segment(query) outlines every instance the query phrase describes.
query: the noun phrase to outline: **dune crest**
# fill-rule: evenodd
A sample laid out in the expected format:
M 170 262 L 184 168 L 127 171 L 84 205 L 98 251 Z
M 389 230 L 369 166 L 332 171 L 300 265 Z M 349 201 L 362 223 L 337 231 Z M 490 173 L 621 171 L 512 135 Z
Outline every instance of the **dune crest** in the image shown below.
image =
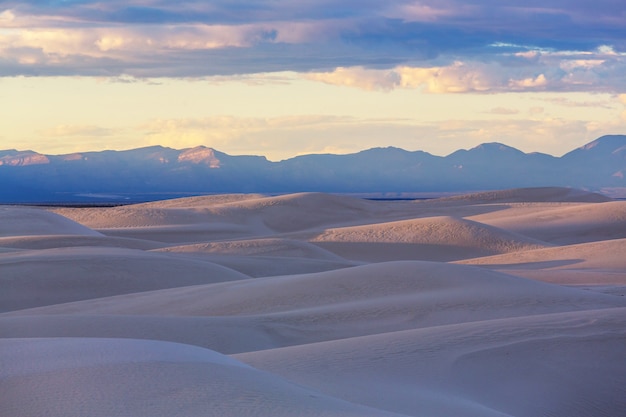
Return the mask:
M 450 260 L 476 256 L 541 248 L 547 246 L 546 243 L 521 235 L 465 219 L 446 216 L 442 217 L 433 217 L 367 225 L 328 229 L 310 241 L 346 257 L 358 256 L 358 252 L 369 253 L 362 248 L 371 245 L 377 245 L 377 260 L 401 259 L 417 259 Z M 389 247 L 385 254 L 385 244 Z M 398 251 L 398 247 L 402 247 L 402 251 Z M 384 254 L 389 258 L 384 259 Z
M 593 203 L 611 201 L 611 198 L 598 193 L 576 189 L 561 187 L 538 187 L 534 188 L 520 188 L 504 190 L 499 190 L 464 194 L 457 196 L 438 198 L 437 202 L 496 203 L 506 202 L 510 203 L 517 202 L 521 203 L 534 202 L 575 202 L 582 203 L 586 202 Z

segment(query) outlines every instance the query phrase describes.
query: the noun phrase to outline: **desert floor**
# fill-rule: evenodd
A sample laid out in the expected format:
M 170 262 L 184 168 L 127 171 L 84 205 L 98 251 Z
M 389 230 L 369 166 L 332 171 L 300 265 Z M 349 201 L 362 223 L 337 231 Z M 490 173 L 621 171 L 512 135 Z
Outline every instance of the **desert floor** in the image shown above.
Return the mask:
M 279 196 L 245 195 L 204 196 L 109 208 L 66 208 L 0 207 L 0 417 L 42 416 L 337 416 L 626 417 L 626 201 L 613 201 L 597 194 L 560 188 L 497 191 L 424 201 L 373 201 L 343 196 L 310 193 Z

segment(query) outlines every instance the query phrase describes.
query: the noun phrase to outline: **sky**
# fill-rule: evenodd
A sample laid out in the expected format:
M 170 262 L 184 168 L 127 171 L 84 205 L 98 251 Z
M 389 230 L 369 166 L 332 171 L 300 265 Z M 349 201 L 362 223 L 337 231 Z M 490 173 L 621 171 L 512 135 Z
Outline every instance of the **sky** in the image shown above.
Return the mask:
M 558 157 L 605 134 L 626 134 L 626 3 L 622 0 L 385 0 L 210 0 L 107 0 L 36 0 L 0 1 L 0 149 L 35 150 L 49 155 L 110 149 L 119 150 L 159 145 L 180 149 L 204 145 L 232 155 L 262 155 L 276 161 L 308 153 L 350 153 L 374 147 L 396 146 L 408 150 L 423 150 L 439 156 L 487 142 L 501 142 L 527 152 L 544 152 Z

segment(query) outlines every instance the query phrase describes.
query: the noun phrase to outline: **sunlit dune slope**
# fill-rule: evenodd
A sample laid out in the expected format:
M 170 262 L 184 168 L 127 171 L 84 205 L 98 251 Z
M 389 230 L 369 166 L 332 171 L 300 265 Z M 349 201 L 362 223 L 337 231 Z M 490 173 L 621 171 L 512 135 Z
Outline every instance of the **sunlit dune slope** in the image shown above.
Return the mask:
M 529 206 L 522 212 L 512 210 L 508 212 L 504 211 L 475 216 L 470 219 L 477 221 L 541 240 L 556 244 L 570 244 L 612 239 L 626 238 L 626 201 L 611 201 L 613 202 L 564 205 L 543 206 L 537 207 Z
M 542 268 L 553 269 L 593 269 L 603 271 L 609 271 L 613 270 L 622 271 L 626 269 L 626 257 L 615 255 L 620 254 L 626 254 L 626 239 L 614 239 L 604 241 L 584 243 L 524 251 L 519 253 L 511 253 L 458 261 L 458 263 L 486 266 Z
M 220 199 L 211 196 L 203 197 L 192 197 L 183 199 L 107 208 L 89 209 L 60 208 L 53 210 L 91 228 L 110 228 L 185 225 L 215 222 L 255 226 L 264 231 L 274 231 L 281 232 L 306 229 L 315 226 L 342 221 L 352 221 L 376 206 L 371 202 L 355 198 L 315 193 L 304 193 L 272 197 L 255 196 L 247 198 L 224 197 Z
M 368 225 L 328 229 L 309 240 L 346 258 L 373 261 L 404 259 L 451 260 L 490 254 L 511 252 L 546 247 L 545 243 L 494 227 L 463 219 L 446 216 L 447 217 L 431 217 Z

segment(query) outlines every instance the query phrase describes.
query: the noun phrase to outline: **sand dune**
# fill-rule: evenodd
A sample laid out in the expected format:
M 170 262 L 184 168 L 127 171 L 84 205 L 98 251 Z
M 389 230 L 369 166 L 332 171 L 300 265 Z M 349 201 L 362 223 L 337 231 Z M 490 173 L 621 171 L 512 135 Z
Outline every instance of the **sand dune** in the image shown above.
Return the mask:
M 626 308 L 613 309 L 523 317 L 512 319 L 476 322 L 391 333 L 235 355 L 239 359 L 259 369 L 263 369 L 346 400 L 408 415 L 451 416 L 526 416 L 549 415 L 572 416 L 621 416 L 626 405 L 626 363 L 623 359 L 623 343 L 625 336 Z
M 450 315 L 449 307 L 457 311 L 452 320 L 465 321 L 464 307 L 471 305 L 476 315 L 482 310 L 495 310 L 501 314 L 510 314 L 500 308 L 523 308 L 518 314 L 529 315 L 536 309 L 541 312 L 564 311 L 568 309 L 609 307 L 626 305 L 626 300 L 558 286 L 549 285 L 478 268 L 433 262 L 400 261 L 374 264 L 318 273 L 232 281 L 206 285 L 189 286 L 115 296 L 97 300 L 54 305 L 20 312 L 20 314 L 66 314 L 70 313 L 91 314 L 127 314 L 209 316 L 232 316 L 270 314 L 292 311 L 301 312 L 308 309 L 322 316 L 329 306 L 342 305 L 355 308 L 359 303 L 376 305 L 375 300 L 383 299 L 391 306 L 388 310 L 393 312 L 400 301 L 408 307 L 406 314 L 420 315 L 421 308 L 431 318 L 439 314 Z
M 511 211 L 508 216 L 501 213 L 496 216 L 489 214 L 472 217 L 472 220 L 491 225 L 547 242 L 558 244 L 570 244 L 613 239 L 626 238 L 626 201 L 614 201 L 603 203 L 591 203 L 558 205 L 550 207 L 532 207 L 525 213 Z
M 626 239 L 615 239 L 603 241 L 553 247 L 524 251 L 520 253 L 510 253 L 460 261 L 457 263 L 486 266 L 515 267 L 522 267 L 527 266 L 532 269 L 538 268 L 551 269 L 584 269 L 604 271 L 626 271 L 626 257 L 615 256 L 620 253 L 626 254 Z
M 152 202 L 148 202 L 134 205 L 135 208 L 149 208 L 153 207 L 158 208 L 203 208 L 244 201 L 264 198 L 268 196 L 261 194 L 254 194 L 223 194 L 200 196 L 178 198 Z
M 289 346 L 298 343 L 295 337 L 289 338 L 280 335 L 288 332 L 289 324 L 263 317 L 207 317 L 189 316 L 85 314 L 28 314 L 26 310 L 24 314 L 0 315 L 0 333 L 3 338 L 68 337 L 142 339 L 168 341 L 203 347 L 218 351 L 225 354 L 240 353 Z
M 490 254 L 520 251 L 545 247 L 545 243 L 527 237 L 469 220 L 446 216 L 444 217 L 432 217 L 368 225 L 328 229 L 310 240 L 316 244 L 347 258 L 369 261 L 381 261 L 399 259 L 416 259 L 446 261 Z M 373 246 L 369 251 L 367 246 Z
M 561 246 L 527 251 L 515 254 L 504 254 L 464 260 L 457 262 L 463 264 L 478 265 L 522 277 L 559 284 L 585 286 L 605 292 L 626 295 L 626 259 L 618 254 L 626 253 L 626 239 L 616 239 L 603 241 Z
M 0 207 L 0 416 L 44 415 L 221 416 L 425 416 L 536 417 L 621 416 L 626 408 L 626 373 L 624 351 L 626 336 L 626 202 L 609 200 L 597 194 L 562 187 L 497 191 L 422 201 L 371 201 L 350 197 L 313 193 L 273 196 L 250 194 L 193 197 L 113 208 L 48 208 Z
M 463 204 L 474 203 L 472 204 L 484 203 L 506 203 L 519 202 L 525 203 L 532 202 L 567 202 L 590 203 L 607 202 L 612 200 L 601 194 L 589 192 L 583 190 L 559 187 L 536 187 L 534 188 L 522 188 L 463 194 L 456 196 L 439 198 L 436 202 L 460 202 Z
M 191 198 L 190 207 L 185 207 L 185 199 L 117 207 L 88 209 L 80 208 L 63 208 L 52 210 L 88 227 L 98 230 L 107 235 L 171 243 L 193 243 L 213 240 L 240 239 L 250 236 L 270 236 L 275 234 L 305 230 L 317 227 L 340 224 L 347 221 L 359 223 L 372 216 L 371 211 L 377 206 L 371 202 L 355 198 L 312 193 L 305 193 L 277 197 L 225 198 L 217 199 L 213 196 Z
M 252 277 L 261 277 L 318 272 L 342 268 L 355 265 L 355 262 L 340 257 L 313 244 L 292 239 L 276 238 L 258 238 L 227 241 L 209 242 L 168 247 L 155 250 L 160 252 L 175 253 L 199 258 L 228 267 Z
M 94 333 L 88 322 L 100 323 L 101 335 L 109 337 L 153 338 L 195 344 L 228 353 L 239 353 L 250 347 L 252 343 L 232 336 L 239 330 L 259 342 L 258 349 L 264 349 L 449 324 L 569 311 L 619 307 L 626 307 L 626 300 L 618 297 L 545 284 L 471 267 L 431 262 L 404 261 L 369 265 L 322 273 L 267 278 L 145 292 L 24 310 L 0 318 L 0 327 L 5 335 L 14 337 L 35 336 L 40 329 L 46 329 L 46 336 L 88 336 Z M 203 326 L 203 335 L 191 339 L 184 334 L 196 334 L 199 326 Z M 134 329 L 124 323 L 142 323 Z M 123 315 L 124 319 L 110 317 L 105 315 Z M 66 319 L 60 320 L 52 317 L 61 314 Z M 74 324 L 68 334 L 68 321 Z M 78 317 L 90 317 L 82 322 Z M 160 334 L 166 334 L 168 338 L 161 339 Z M 224 341 L 229 339 L 227 351 Z
M 67 218 L 44 210 L 24 207 L 4 207 L 0 206 L 0 223 L 2 226 L 0 229 L 0 237 L 30 236 L 35 235 L 51 235 L 55 234 L 68 235 L 95 236 L 102 236 L 101 234 Z
M 72 219 L 91 228 L 100 229 L 184 225 L 212 223 L 256 226 L 265 232 L 273 231 L 282 232 L 306 229 L 316 226 L 356 220 L 375 205 L 370 202 L 355 198 L 312 193 L 303 193 L 284 196 L 270 197 L 255 196 L 250 198 L 222 198 L 218 200 L 212 196 L 192 198 L 189 204 L 185 204 L 187 199 L 148 203 L 128 206 L 92 209 L 70 208 L 54 209 L 55 212 Z
M 292 383 L 281 378 L 255 369 L 221 354 L 201 348 L 163 342 L 110 339 L 51 339 L 0 339 L 0 356 L 3 362 L 0 371 L 0 389 L 3 393 L 3 400 L 0 404 L 0 415 L 93 416 L 217 416 L 231 415 L 290 416 L 294 414 L 305 416 L 393 416 L 393 414 L 371 409 L 334 398 Z M 48 361 L 53 356 L 57 361 Z
M 215 264 L 197 260 L 177 259 L 167 255 L 127 249 L 111 248 L 84 247 L 82 248 L 63 248 L 32 251 L 23 251 L 0 254 L 0 285 L 3 289 L 0 293 L 0 304 L 2 311 L 7 311 L 134 292 L 247 278 L 242 274 Z
M 87 246 L 106 247 L 115 247 L 133 249 L 147 250 L 160 248 L 164 245 L 153 241 L 103 236 L 59 235 L 40 235 L 34 236 L 0 237 L 0 246 L 5 248 L 28 249 L 47 249 L 67 247 L 83 247 Z
M 209 242 L 198 244 L 175 246 L 171 246 L 159 250 L 165 252 L 190 253 L 215 254 L 223 254 L 245 256 L 273 256 L 306 258 L 336 260 L 340 260 L 341 258 L 312 244 L 292 239 L 276 238 L 261 238 L 252 240 L 245 239 L 241 240 L 213 242 Z

